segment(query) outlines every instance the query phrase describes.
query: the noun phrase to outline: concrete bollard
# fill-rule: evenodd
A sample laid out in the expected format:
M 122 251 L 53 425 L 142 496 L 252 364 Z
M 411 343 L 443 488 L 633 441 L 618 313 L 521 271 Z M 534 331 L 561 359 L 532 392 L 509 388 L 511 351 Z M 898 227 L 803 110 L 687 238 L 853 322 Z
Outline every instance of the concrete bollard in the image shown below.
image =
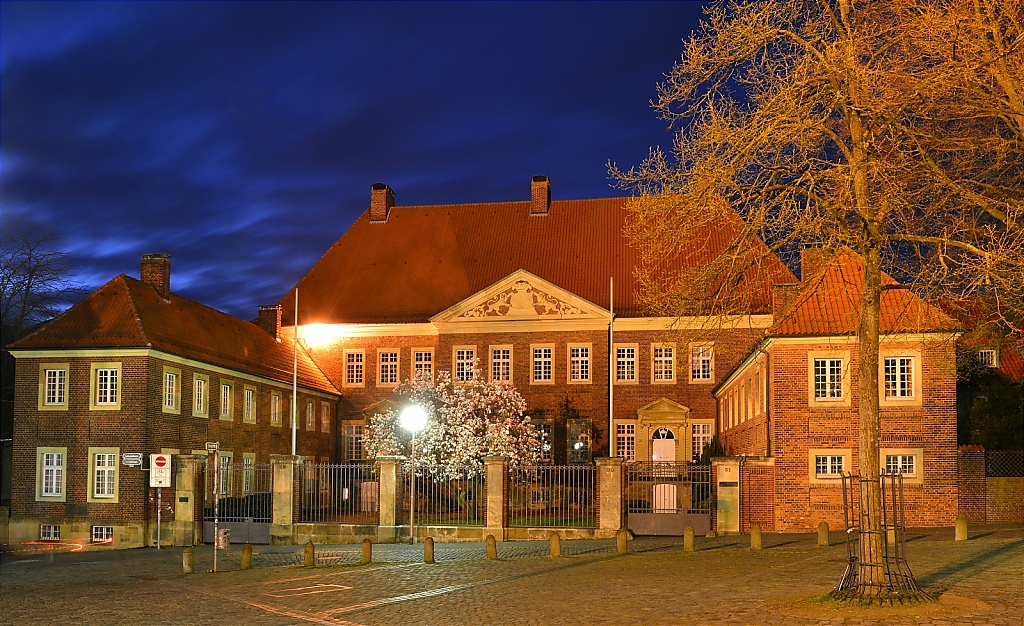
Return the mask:
M 689 552 L 695 552 L 694 537 L 694 530 L 692 526 L 687 526 L 684 531 L 684 551 Z
M 187 547 L 183 552 L 182 560 L 183 566 L 183 573 L 188 574 L 194 573 L 194 555 L 192 547 Z
M 372 559 L 372 542 L 370 538 L 365 538 L 362 543 L 361 564 L 364 565 L 370 564 Z
M 829 530 L 829 524 L 825 521 L 823 521 L 818 524 L 817 531 L 817 546 L 822 547 L 827 547 L 830 545 Z
M 487 559 L 493 560 L 497 559 L 496 545 L 496 541 L 493 535 L 487 535 L 485 540 L 486 548 L 486 555 Z
M 549 537 L 550 545 L 550 557 L 561 557 L 561 541 L 560 536 L 556 533 L 552 532 Z
M 959 515 L 955 521 L 955 541 L 966 541 L 968 538 L 968 521 L 965 515 Z
M 756 523 L 750 525 L 750 548 L 753 550 L 762 550 L 762 533 L 760 525 Z
M 622 555 L 627 554 L 628 550 L 628 543 L 627 545 L 629 531 L 623 527 L 616 533 L 617 547 L 617 554 Z
M 247 543 L 243 545 L 240 569 L 244 570 L 251 569 L 252 563 L 252 545 Z
M 434 543 L 432 537 L 427 536 L 423 541 L 424 553 L 424 563 L 431 564 L 435 563 L 434 556 Z
M 304 551 L 304 566 L 308 567 L 312 567 L 316 564 L 314 543 L 310 540 L 305 544 Z

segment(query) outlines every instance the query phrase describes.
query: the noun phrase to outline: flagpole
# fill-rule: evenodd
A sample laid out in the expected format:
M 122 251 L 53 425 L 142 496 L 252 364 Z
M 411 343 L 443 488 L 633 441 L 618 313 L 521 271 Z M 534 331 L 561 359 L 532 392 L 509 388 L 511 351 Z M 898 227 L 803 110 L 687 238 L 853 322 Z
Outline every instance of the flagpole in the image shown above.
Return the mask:
M 296 456 L 297 418 L 297 355 L 298 333 L 298 289 L 296 286 L 295 291 L 295 297 L 293 323 L 293 376 L 292 399 L 292 411 L 291 455 Z

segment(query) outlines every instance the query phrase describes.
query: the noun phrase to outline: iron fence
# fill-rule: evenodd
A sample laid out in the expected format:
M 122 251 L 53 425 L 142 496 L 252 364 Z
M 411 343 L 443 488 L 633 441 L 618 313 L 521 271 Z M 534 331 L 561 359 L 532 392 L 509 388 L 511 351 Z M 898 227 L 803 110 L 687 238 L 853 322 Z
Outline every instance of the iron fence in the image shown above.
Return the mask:
M 711 474 L 711 466 L 690 464 L 683 462 L 630 462 L 624 466 L 625 482 L 624 504 L 628 513 L 669 513 L 710 514 L 712 505 Z
M 379 523 L 379 483 L 377 466 L 373 461 L 335 464 L 321 463 L 304 463 L 300 469 L 301 504 L 298 522 L 303 523 L 373 524 Z
M 986 477 L 994 478 L 999 477 L 1024 477 L 1024 451 L 1018 450 L 994 450 L 985 452 L 985 473 Z
M 273 475 L 271 464 L 220 462 L 216 498 L 217 504 L 217 515 L 222 522 L 249 522 L 270 523 L 272 515 Z M 204 471 L 203 476 L 205 497 L 203 519 L 214 520 L 214 471 Z
M 509 474 L 508 524 L 513 527 L 595 528 L 597 524 L 597 474 L 595 465 L 544 466 L 523 467 Z
M 450 467 L 417 464 L 415 479 L 415 526 L 484 526 L 486 522 L 487 496 L 485 475 L 468 471 L 460 473 L 469 477 L 453 479 Z M 411 463 L 402 463 L 398 489 L 399 524 L 408 524 L 410 501 L 409 492 Z

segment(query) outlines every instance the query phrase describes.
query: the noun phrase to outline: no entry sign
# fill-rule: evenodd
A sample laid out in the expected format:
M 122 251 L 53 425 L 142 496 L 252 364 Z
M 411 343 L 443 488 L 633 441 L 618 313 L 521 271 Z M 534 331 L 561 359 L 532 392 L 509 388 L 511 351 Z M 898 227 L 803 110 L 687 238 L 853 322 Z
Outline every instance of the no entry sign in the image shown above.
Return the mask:
M 171 487 L 171 455 L 167 454 L 150 454 L 150 487 Z

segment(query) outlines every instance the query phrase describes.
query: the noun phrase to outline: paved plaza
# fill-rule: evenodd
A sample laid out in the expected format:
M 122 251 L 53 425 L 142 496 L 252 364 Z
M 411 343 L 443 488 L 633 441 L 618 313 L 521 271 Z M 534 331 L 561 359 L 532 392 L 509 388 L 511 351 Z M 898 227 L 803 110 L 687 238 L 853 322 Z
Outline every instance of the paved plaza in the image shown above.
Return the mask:
M 302 546 L 254 546 L 253 569 L 240 571 L 240 545 L 218 555 L 218 573 L 212 573 L 212 548 L 195 548 L 195 574 L 182 574 L 182 547 L 99 552 L 31 551 L 4 554 L 0 560 L 0 624 L 334 624 L 396 625 L 559 624 L 845 624 L 1024 625 L 1024 527 L 972 527 L 970 541 L 954 543 L 952 528 L 908 532 L 908 559 L 920 585 L 940 602 L 902 609 L 837 607 L 820 599 L 841 577 L 847 557 L 840 533 L 833 533 L 833 546 L 817 548 L 814 535 L 764 535 L 764 550 L 749 550 L 749 537 L 697 538 L 695 553 L 684 552 L 681 538 L 643 538 L 629 542 L 629 555 L 617 556 L 614 541 L 563 541 L 563 557 L 548 557 L 548 542 L 498 543 L 498 560 L 487 560 L 483 543 L 435 544 L 436 564 L 422 564 L 422 545 L 376 545 L 371 565 L 359 566 L 360 546 L 318 546 L 318 567 L 302 568 Z

